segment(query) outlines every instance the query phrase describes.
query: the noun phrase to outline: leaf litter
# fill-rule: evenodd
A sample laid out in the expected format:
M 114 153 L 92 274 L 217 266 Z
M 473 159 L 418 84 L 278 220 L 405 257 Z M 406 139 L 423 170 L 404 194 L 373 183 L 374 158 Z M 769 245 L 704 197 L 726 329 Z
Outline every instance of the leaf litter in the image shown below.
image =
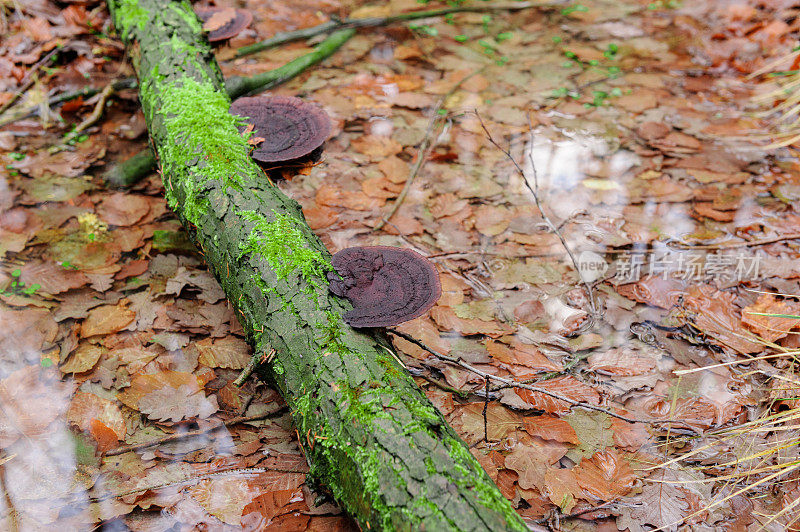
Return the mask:
M 339 54 L 272 92 L 276 95 L 305 95 L 335 118 L 323 160 L 278 185 L 302 204 L 308 222 L 332 252 L 351 246 L 390 245 L 414 248 L 438 264 L 444 294 L 430 313 L 397 328 L 438 353 L 462 359 L 487 374 L 535 385 L 536 391 L 491 382 L 400 337 L 392 337 L 406 365 L 528 523 L 596 530 L 676 529 L 681 522 L 719 527 L 788 527 L 797 517 L 798 476 L 790 471 L 704 511 L 721 496 L 772 474 L 768 466 L 796 460 L 797 424 L 774 421 L 774 431 L 725 432 L 795 408 L 798 280 L 797 152 L 793 146 L 765 152 L 759 143 L 771 121 L 750 114 L 758 87 L 746 77 L 792 49 L 800 29 L 796 8 L 785 4 L 591 1 L 517 13 L 463 14 L 359 33 Z M 124 193 L 104 187 L 102 169 L 145 146 L 143 122 L 134 91 L 121 91 L 99 121 L 63 151 L 47 150 L 93 109 L 94 101 L 79 99 L 1 127 L 0 196 L 0 389 L 0 478 L 9 504 L 0 506 L 0 526 L 83 528 L 116 521 L 133 529 L 206 526 L 216 529 L 354 530 L 352 522 L 305 483 L 307 467 L 278 394 L 263 383 L 232 384 L 251 354 L 218 285 L 192 247 L 172 247 L 163 235 L 183 233 L 164 203 L 159 177 L 151 175 Z M 0 41 L 0 103 L 42 107 L 46 96 L 104 84 L 130 72 L 118 41 L 104 33 L 109 15 L 97 1 L 63 6 L 42 0 L 3 13 L 8 30 Z M 398 0 L 383 6 L 334 2 L 246 4 L 255 23 L 218 49 L 219 56 L 286 29 L 314 26 L 333 14 L 372 16 L 433 7 L 435 3 Z M 226 76 L 251 75 L 303 54 L 311 45 L 296 42 L 272 53 L 221 63 Z M 526 181 L 578 259 L 578 271 L 536 207 Z M 426 137 L 430 147 L 402 202 L 398 200 Z M 601 312 L 592 316 L 580 279 L 590 279 Z M 439 121 L 429 134 L 430 114 L 444 95 Z M 480 122 L 522 169 L 489 142 Z M 397 201 L 399 206 L 380 230 L 373 230 Z M 782 448 L 755 461 L 754 451 Z M 751 473 L 731 478 L 738 463 Z M 61 45 L 44 68 L 36 64 Z M 43 490 L 30 480 L 49 477 Z

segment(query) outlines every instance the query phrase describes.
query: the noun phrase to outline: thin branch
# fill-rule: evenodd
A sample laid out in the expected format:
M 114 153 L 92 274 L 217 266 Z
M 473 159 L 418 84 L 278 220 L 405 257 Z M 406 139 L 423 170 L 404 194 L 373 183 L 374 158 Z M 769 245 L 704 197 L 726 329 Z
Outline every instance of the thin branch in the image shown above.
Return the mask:
M 463 6 L 432 10 L 404 13 L 383 17 L 333 19 L 312 27 L 289 32 L 281 32 L 268 39 L 237 49 L 233 57 L 237 58 L 263 51 L 290 42 L 307 39 L 341 29 L 350 28 L 380 27 L 395 23 L 425 18 L 432 18 L 457 13 L 471 12 L 516 11 L 533 8 L 542 7 L 546 8 L 564 4 L 563 0 L 553 2 L 519 2 L 511 4 L 496 4 Z
M 453 357 L 437 352 L 412 336 L 395 329 L 387 328 L 387 331 L 414 344 L 428 352 L 437 358 L 463 368 L 483 378 L 499 382 L 509 387 L 524 389 L 543 394 L 567 403 L 572 406 L 604 413 L 612 417 L 631 423 L 659 424 L 672 422 L 672 420 L 643 420 L 622 416 L 608 409 L 570 398 L 546 389 L 488 373 L 473 366 L 459 357 Z
M 482 67 L 461 79 L 445 94 L 438 100 L 426 129 L 422 142 L 418 150 L 416 159 L 404 186 L 401 192 L 398 196 L 389 212 L 379 221 L 373 229 L 373 231 L 380 230 L 395 214 L 405 199 L 413 184 L 414 180 L 420 171 L 426 160 L 431 144 L 432 135 L 435 125 L 440 117 L 439 113 L 447 99 L 453 95 L 464 82 L 483 71 L 487 67 Z
M 119 447 L 106 452 L 104 456 L 114 456 L 130 452 L 183 440 L 189 438 L 205 434 L 222 428 L 231 426 L 236 424 L 266 419 L 281 413 L 285 407 L 274 412 L 264 413 L 251 416 L 240 416 L 229 420 L 220 425 L 216 425 L 193 431 L 169 435 L 152 441 Z
M 100 93 L 99 98 L 91 114 L 87 117 L 65 136 L 60 144 L 49 149 L 51 153 L 66 149 L 69 142 L 76 138 L 84 131 L 96 123 L 102 117 L 105 106 L 108 100 L 115 91 L 113 83 L 107 85 Z
M 298 473 L 305 474 L 306 471 L 276 468 L 254 468 L 239 468 L 202 474 L 177 480 L 154 485 L 138 487 L 124 492 L 116 493 L 112 493 L 100 496 L 94 496 L 87 498 L 91 502 L 98 502 L 104 500 L 123 497 L 137 493 L 169 487 L 187 484 L 193 484 L 210 478 L 230 476 L 231 475 L 259 475 L 274 471 L 289 473 Z
M 91 87 L 86 87 L 79 90 L 68 92 L 49 98 L 47 102 L 47 107 L 52 107 L 55 105 L 81 97 L 90 97 L 99 93 L 103 89 Z M 0 127 L 7 125 L 14 122 L 38 114 L 41 104 L 35 104 L 6 114 L 0 117 Z M 115 90 L 120 90 L 138 87 L 136 78 L 125 78 L 111 83 Z
M 730 249 L 760 246 L 788 240 L 795 240 L 800 239 L 800 233 L 791 233 L 789 234 L 741 242 L 723 242 L 714 244 L 696 245 L 682 243 L 676 242 L 671 244 L 672 247 L 683 250 L 705 250 Z
M 8 101 L 0 107 L 0 113 L 4 113 L 8 109 L 33 85 L 36 80 L 36 75 L 39 69 L 49 60 L 59 53 L 63 45 L 59 45 L 52 50 L 31 67 L 22 80 L 20 87 Z
M 535 203 L 543 218 L 554 234 L 558 237 L 567 253 L 587 293 L 591 311 L 592 319 L 597 316 L 597 308 L 592 287 L 583 277 L 578 266 L 577 259 L 560 231 L 547 214 L 542 206 L 538 192 L 539 183 L 538 180 L 538 174 L 534 163 L 532 154 L 534 137 L 533 136 L 533 130 L 529 115 L 529 140 L 528 157 L 531 163 L 534 180 L 534 187 L 531 186 L 520 164 L 514 159 L 509 150 L 502 147 L 492 136 L 477 110 L 473 111 L 477 117 L 489 141 L 504 154 L 512 162 L 522 179 L 526 187 L 531 192 Z

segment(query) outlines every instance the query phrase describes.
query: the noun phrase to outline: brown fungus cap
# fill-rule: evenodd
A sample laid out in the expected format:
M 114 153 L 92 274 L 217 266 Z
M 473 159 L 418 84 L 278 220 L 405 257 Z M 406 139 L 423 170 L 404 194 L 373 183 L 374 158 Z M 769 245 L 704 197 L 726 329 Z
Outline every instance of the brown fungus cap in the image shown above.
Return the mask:
M 433 264 L 417 252 L 407 249 L 383 246 L 345 248 L 334 255 L 332 260 L 336 275 L 331 271 L 328 275 L 332 292 L 350 300 L 354 308 L 345 314 L 345 322 L 354 327 L 383 327 L 392 326 L 418 317 L 431 308 L 441 295 L 441 286 L 438 273 Z
M 252 13 L 241 9 L 214 7 L 196 7 L 195 12 L 199 19 L 203 21 L 204 27 L 208 32 L 208 38 L 209 42 L 215 42 L 225 40 L 237 35 L 251 23 L 253 19 Z
M 254 126 L 253 136 L 264 140 L 256 145 L 252 155 L 253 159 L 263 163 L 284 162 L 300 158 L 310 154 L 324 143 L 331 131 L 331 123 L 327 114 L 318 106 L 295 97 L 283 96 L 272 97 L 240 97 L 231 104 L 230 112 L 245 118 L 246 122 Z

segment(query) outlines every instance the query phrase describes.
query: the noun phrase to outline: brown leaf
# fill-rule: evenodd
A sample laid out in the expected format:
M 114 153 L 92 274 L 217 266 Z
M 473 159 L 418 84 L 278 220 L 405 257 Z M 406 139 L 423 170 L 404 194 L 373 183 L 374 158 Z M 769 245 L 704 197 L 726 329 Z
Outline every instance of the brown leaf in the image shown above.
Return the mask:
M 112 226 L 129 226 L 134 224 L 147 215 L 150 210 L 150 201 L 149 197 L 127 193 L 119 192 L 105 196 L 96 209 L 98 216 Z
M 92 421 L 99 421 L 116 436 L 116 440 L 124 439 L 126 432 L 126 425 L 121 411 L 115 402 L 99 397 L 95 394 L 78 391 L 73 397 L 66 415 L 67 421 L 83 430 L 91 430 Z
M 589 459 L 582 460 L 574 470 L 577 481 L 584 491 L 599 501 L 612 501 L 625 495 L 632 489 L 636 476 L 627 462 L 621 458 L 615 449 L 607 449 L 596 453 Z
M 589 369 L 601 374 L 619 376 L 631 376 L 644 374 L 649 372 L 656 367 L 656 360 L 631 348 L 623 347 L 619 348 L 613 348 L 591 354 L 588 360 L 589 364 Z
M 535 386 L 568 398 L 572 400 L 597 405 L 600 401 L 600 394 L 593 388 L 569 375 L 531 384 Z M 542 410 L 551 414 L 563 414 L 570 411 L 570 404 L 562 400 L 554 398 L 539 392 L 519 388 L 514 391 L 528 404 L 530 408 Z
M 351 145 L 356 151 L 365 155 L 373 162 L 378 162 L 387 157 L 398 154 L 402 150 L 402 146 L 396 141 L 389 137 L 373 135 L 363 135 L 352 141 Z
M 78 347 L 59 368 L 64 373 L 82 373 L 91 370 L 102 356 L 104 349 L 99 346 L 85 342 L 83 342 Z
M 565 513 L 571 512 L 574 507 L 578 499 L 583 498 L 584 493 L 577 481 L 574 471 L 567 469 L 549 468 L 545 471 L 544 480 L 543 493 Z
M 494 338 L 513 332 L 513 329 L 504 323 L 496 321 L 490 321 L 478 319 L 463 319 L 458 317 L 452 308 L 435 305 L 430 312 L 431 316 L 437 324 L 444 330 L 455 330 L 466 336 L 478 334 L 482 334 Z
M 246 479 L 236 478 L 207 479 L 194 486 L 189 487 L 188 491 L 195 500 L 210 514 L 230 525 L 239 526 L 243 510 L 248 504 L 254 495 Z
M 410 170 L 408 163 L 399 158 L 395 155 L 390 156 L 382 159 L 377 165 L 378 169 L 384 174 L 389 181 L 395 184 L 403 184 L 408 178 Z
M 151 419 L 159 421 L 171 420 L 177 422 L 187 418 L 207 418 L 219 409 L 216 397 L 207 398 L 202 390 L 197 390 L 191 383 L 175 388 L 171 386 L 165 386 L 142 396 L 138 403 L 138 409 Z
M 791 330 L 800 326 L 800 304 L 786 300 L 780 300 L 770 294 L 762 294 L 755 304 L 745 307 L 742 311 L 742 323 L 750 330 L 768 342 L 773 342 L 788 335 Z M 781 314 L 795 316 L 799 316 L 798 318 L 775 317 L 758 315 L 753 313 L 772 314 Z
M 486 425 L 489 440 L 496 441 L 503 439 L 507 434 L 521 426 L 522 422 L 522 416 L 499 404 L 495 403 L 490 403 L 487 408 Z M 484 403 L 476 403 L 468 405 L 461 409 L 461 420 L 463 431 L 477 438 L 483 439 L 484 435 L 484 420 L 483 415 Z
M 527 368 L 544 371 L 562 371 L 562 365 L 551 361 L 534 346 L 522 343 L 514 340 L 511 347 L 497 341 L 488 340 L 485 345 L 488 353 L 496 360 L 504 364 L 511 366 L 523 366 Z
M 81 332 L 82 337 L 86 337 L 117 332 L 125 328 L 135 319 L 136 315 L 133 311 L 127 308 L 127 303 L 122 302 L 116 305 L 110 305 L 102 306 L 91 311 L 87 319 L 82 323 Z
M 202 386 L 197 377 L 190 373 L 171 371 L 164 371 L 159 373 L 135 376 L 131 382 L 131 385 L 116 397 L 124 404 L 133 409 L 138 410 L 140 399 L 146 395 L 167 386 L 175 388 L 186 385 L 192 390 L 197 391 L 201 390 Z
M 548 415 L 541 415 L 539 416 L 529 416 L 524 419 L 524 427 L 527 432 L 533 436 L 537 436 L 545 440 L 554 440 L 560 442 L 574 444 L 576 445 L 580 443 L 574 428 L 566 421 L 557 417 Z
M 328 227 L 334 224 L 338 219 L 338 214 L 334 209 L 324 206 L 314 204 L 303 208 L 303 213 L 310 228 L 316 230 Z
M 233 336 L 228 336 L 223 338 L 215 340 L 208 338 L 201 341 L 195 344 L 200 353 L 198 361 L 202 364 L 213 368 L 217 367 L 235 369 L 243 369 L 248 363 L 251 357 L 251 350 L 246 342 Z
M 49 310 L 43 309 L 30 309 L 14 310 L 6 308 L 0 308 L 0 353 L 15 353 L 22 357 L 31 353 L 40 353 L 45 346 L 54 340 L 58 331 L 58 327 Z
M 75 288 L 79 288 L 86 285 L 90 280 L 81 272 L 65 268 L 52 262 L 33 261 L 24 265 L 21 269 L 21 274 L 20 278 L 28 288 L 35 284 L 39 284 L 42 291 L 48 294 L 59 294 Z
M 684 299 L 685 307 L 695 313 L 694 325 L 700 330 L 716 339 L 719 343 L 726 345 L 744 353 L 753 353 L 761 351 L 763 348 L 752 335 L 746 332 L 739 317 L 739 312 L 734 300 L 736 295 L 727 292 L 723 292 L 706 285 L 691 286 Z
M 7 447 L 24 434 L 29 440 L 47 434 L 51 423 L 62 415 L 68 403 L 72 387 L 59 381 L 47 376 L 39 365 L 25 367 L 12 373 L 0 382 L 0 447 Z

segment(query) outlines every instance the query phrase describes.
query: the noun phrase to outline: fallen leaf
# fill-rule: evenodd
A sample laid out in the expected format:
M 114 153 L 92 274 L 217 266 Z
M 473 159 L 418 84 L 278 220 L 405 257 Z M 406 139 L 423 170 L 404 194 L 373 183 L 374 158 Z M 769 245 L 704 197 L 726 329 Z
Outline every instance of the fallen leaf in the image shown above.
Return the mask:
M 489 441 L 497 441 L 502 439 L 510 432 L 516 429 L 522 425 L 522 416 L 499 404 L 495 403 L 489 403 L 486 416 L 486 425 Z M 461 409 L 461 420 L 463 431 L 477 438 L 483 439 L 484 435 L 484 419 L 483 415 L 484 403 L 476 403 L 468 405 Z
M 575 444 L 580 443 L 574 428 L 566 421 L 558 417 L 547 415 L 542 415 L 538 416 L 529 416 L 524 419 L 524 427 L 527 432 L 533 436 L 537 436 L 545 440 L 553 440 L 566 443 Z
M 131 226 L 147 215 L 150 210 L 150 199 L 145 196 L 133 194 L 126 192 L 119 192 L 105 196 L 96 209 L 98 216 L 104 221 L 113 226 Z
M 577 482 L 584 491 L 592 496 L 598 501 L 614 501 L 630 492 L 637 477 L 627 462 L 621 458 L 618 452 L 612 449 L 607 449 L 596 453 L 589 459 L 584 459 L 573 469 Z
M 530 384 L 538 388 L 561 395 L 574 401 L 598 405 L 600 401 L 600 395 L 594 388 L 568 375 Z M 519 388 L 514 391 L 530 408 L 542 410 L 551 414 L 564 414 L 570 412 L 571 406 L 568 402 L 547 395 L 540 392 Z
M 81 328 L 81 336 L 85 338 L 96 335 L 114 333 L 126 328 L 135 319 L 136 315 L 133 311 L 127 308 L 127 303 L 120 303 L 116 305 L 105 305 L 90 311 L 88 318 L 83 321 Z
M 209 338 L 200 341 L 195 344 L 200 353 L 198 361 L 202 364 L 213 368 L 217 367 L 235 369 L 242 369 L 249 363 L 251 356 L 251 349 L 245 341 L 232 336 L 214 340 Z
M 186 384 L 175 388 L 171 386 L 165 386 L 142 396 L 138 402 L 138 410 L 155 421 L 169 421 L 177 422 L 187 418 L 207 418 L 219 409 L 216 397 L 207 398 L 203 392 L 191 384 Z

